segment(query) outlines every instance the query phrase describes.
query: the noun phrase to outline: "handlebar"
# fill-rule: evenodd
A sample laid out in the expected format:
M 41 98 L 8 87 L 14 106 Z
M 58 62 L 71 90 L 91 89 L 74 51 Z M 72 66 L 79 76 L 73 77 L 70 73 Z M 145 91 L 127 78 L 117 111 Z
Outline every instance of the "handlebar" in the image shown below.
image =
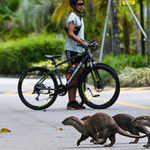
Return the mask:
M 79 46 L 83 48 L 91 47 L 92 48 L 97 48 L 99 45 L 96 41 L 92 40 L 92 41 L 88 43 L 88 42 L 85 44 L 79 44 L 78 42 L 77 46 Z

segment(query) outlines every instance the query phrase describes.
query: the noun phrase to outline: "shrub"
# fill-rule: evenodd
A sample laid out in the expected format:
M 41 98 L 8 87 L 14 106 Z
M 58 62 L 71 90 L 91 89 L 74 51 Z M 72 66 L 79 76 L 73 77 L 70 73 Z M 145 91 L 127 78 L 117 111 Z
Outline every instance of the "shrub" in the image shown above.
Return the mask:
M 119 75 L 120 71 L 121 71 L 127 67 L 139 68 L 143 67 L 147 67 L 147 56 L 135 55 L 120 55 L 113 57 L 113 55 L 106 55 L 103 59 L 103 61 L 102 62 L 107 64 L 114 68 Z
M 119 76 L 121 87 L 133 87 L 146 86 L 150 86 L 150 68 L 137 68 L 125 67 L 127 68 L 123 69 L 119 75 Z
M 106 55 L 103 59 L 103 63 L 105 63 L 109 65 L 115 69 L 118 74 L 120 82 L 121 87 L 125 87 L 134 86 L 138 87 L 139 86 L 149 86 L 150 84 L 150 69 L 145 67 L 147 67 L 147 56 L 135 55 L 121 55 L 113 57 L 112 55 Z
M 0 54 L 0 73 L 3 74 L 19 74 L 26 70 L 33 62 L 38 62 L 42 60 L 46 60 L 44 55 L 50 55 L 63 54 L 64 52 L 64 50 L 65 40 L 59 38 L 54 35 L 40 35 L 38 36 L 31 36 L 26 38 L 8 42 L 4 43 L 1 43 Z

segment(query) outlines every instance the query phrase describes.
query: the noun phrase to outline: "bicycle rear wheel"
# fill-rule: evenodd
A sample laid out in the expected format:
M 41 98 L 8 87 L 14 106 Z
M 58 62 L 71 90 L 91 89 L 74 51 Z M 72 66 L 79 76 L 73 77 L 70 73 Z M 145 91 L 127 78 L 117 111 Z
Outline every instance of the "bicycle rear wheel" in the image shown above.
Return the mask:
M 97 65 L 93 68 L 87 68 L 83 73 L 80 78 L 78 86 L 80 96 L 83 102 L 87 105 L 92 108 L 99 109 L 104 109 L 109 107 L 114 104 L 118 97 L 120 92 L 120 84 L 119 79 L 117 73 L 113 70 L 109 66 L 101 64 L 95 64 Z M 96 78 L 95 73 L 96 72 L 98 72 L 100 79 L 100 81 L 96 81 L 95 78 Z
M 34 67 L 25 71 L 21 76 L 19 80 L 18 87 L 18 93 L 21 100 L 26 106 L 32 109 L 36 110 L 40 110 L 45 109 L 52 105 L 56 99 L 57 95 L 56 93 L 55 95 L 55 90 L 58 85 L 57 81 L 55 77 L 52 73 L 45 77 L 44 81 L 41 83 L 40 84 L 38 83 L 41 78 L 46 74 L 50 71 L 49 70 L 45 68 L 41 67 Z M 50 88 L 51 90 L 47 89 Z

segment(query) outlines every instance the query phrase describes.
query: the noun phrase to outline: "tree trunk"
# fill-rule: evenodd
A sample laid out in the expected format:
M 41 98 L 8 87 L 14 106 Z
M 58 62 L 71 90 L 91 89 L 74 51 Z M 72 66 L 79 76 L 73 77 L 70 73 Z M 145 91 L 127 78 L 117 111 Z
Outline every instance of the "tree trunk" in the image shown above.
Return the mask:
M 111 33 L 112 47 L 112 52 L 114 56 L 121 54 L 120 44 L 119 33 L 118 21 L 117 12 L 117 7 L 116 0 L 112 0 L 111 3 Z
M 142 55 L 141 46 L 141 41 L 139 35 L 140 35 L 140 31 L 139 27 L 137 23 L 135 23 L 135 27 L 136 41 L 136 50 L 137 54 Z M 137 12 L 136 11 L 134 12 L 137 18 L 138 18 Z
M 147 45 L 148 59 L 148 67 L 150 67 L 150 0 L 147 0 Z
M 130 43 L 130 39 L 128 26 L 127 19 L 126 17 L 128 16 L 124 15 L 123 26 L 123 32 L 124 38 L 125 50 L 125 54 L 130 54 L 129 47 Z

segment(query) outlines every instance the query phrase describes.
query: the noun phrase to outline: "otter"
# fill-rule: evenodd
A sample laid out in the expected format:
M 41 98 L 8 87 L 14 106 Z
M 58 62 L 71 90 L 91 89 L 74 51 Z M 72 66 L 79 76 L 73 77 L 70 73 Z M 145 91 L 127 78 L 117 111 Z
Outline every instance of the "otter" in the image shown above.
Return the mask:
M 136 126 L 146 126 L 150 127 L 150 116 L 141 116 L 137 117 L 132 120 L 132 124 Z
M 134 118 L 134 117 L 128 114 L 120 113 L 122 114 L 117 114 L 112 117 L 120 128 L 131 133 L 132 134 L 136 135 L 140 135 L 139 132 L 147 134 L 150 132 L 145 128 L 147 127 L 139 126 L 133 126 L 131 122 Z M 92 116 L 86 116 L 80 119 L 84 121 L 90 118 Z M 135 143 L 137 143 L 139 140 L 139 138 L 137 138 L 132 142 L 130 142 L 130 144 Z M 148 140 L 150 140 L 149 138 L 148 136 Z M 92 139 L 91 142 L 93 141 Z
M 140 116 L 135 118 L 130 122 L 135 126 L 146 126 L 150 127 L 150 116 Z M 142 146 L 147 148 L 150 147 L 150 134 L 149 137 L 148 135 L 149 139 L 146 145 L 144 145 Z
M 134 117 L 128 114 L 116 114 L 118 115 L 114 115 L 113 118 L 115 120 L 119 127 L 126 131 L 130 132 L 132 134 L 136 135 L 140 135 L 139 132 L 146 134 L 150 133 L 149 132 L 146 128 L 147 127 L 137 126 L 137 127 L 132 125 L 131 121 L 135 118 Z M 139 138 L 137 138 L 132 142 L 130 142 L 130 144 L 133 143 L 137 143 L 139 140 Z
M 77 141 L 77 145 L 79 146 L 81 142 L 85 140 L 89 137 L 93 137 L 91 138 L 95 140 L 93 143 L 96 144 L 104 144 L 108 138 L 110 139 L 111 143 L 107 145 L 104 145 L 104 147 L 109 147 L 113 145 L 114 145 L 115 141 L 115 134 L 118 133 L 125 136 L 133 138 L 141 138 L 145 137 L 150 134 L 148 133 L 147 135 L 141 136 L 133 135 L 128 133 L 119 127 L 113 118 L 109 115 L 105 113 L 96 113 L 88 119 L 84 121 L 74 116 L 69 117 L 63 120 L 62 123 L 64 125 L 68 125 L 72 126 L 82 134 L 79 140 Z M 100 141 L 98 135 L 98 133 L 100 133 Z

